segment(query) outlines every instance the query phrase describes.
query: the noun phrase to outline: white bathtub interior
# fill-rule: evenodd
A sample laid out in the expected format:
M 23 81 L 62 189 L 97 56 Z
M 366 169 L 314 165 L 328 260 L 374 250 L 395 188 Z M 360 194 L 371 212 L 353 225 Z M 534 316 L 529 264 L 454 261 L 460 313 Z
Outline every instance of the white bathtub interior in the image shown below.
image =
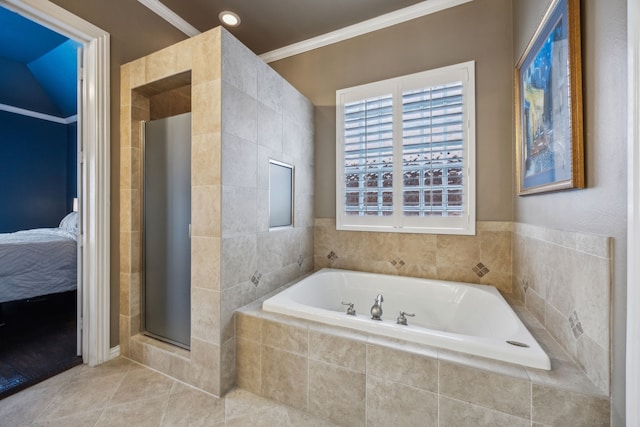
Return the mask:
M 336 269 L 322 269 L 263 302 L 263 310 L 297 317 L 332 325 L 344 327 L 441 348 L 547 370 L 551 368 L 550 359 L 499 292 L 492 286 L 385 275 Z M 372 320 L 370 310 L 378 293 L 383 296 L 381 321 Z M 400 311 L 416 315 L 408 318 L 408 326 L 396 324 Z M 352 303 L 356 312 L 355 316 L 347 314 L 347 307 L 344 303 Z

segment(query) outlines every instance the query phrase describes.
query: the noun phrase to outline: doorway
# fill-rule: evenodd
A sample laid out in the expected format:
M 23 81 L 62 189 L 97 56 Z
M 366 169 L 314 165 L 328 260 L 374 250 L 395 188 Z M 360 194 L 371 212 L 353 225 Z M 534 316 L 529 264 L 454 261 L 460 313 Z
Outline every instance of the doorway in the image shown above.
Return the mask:
M 0 5 L 81 44 L 83 48 L 82 65 L 82 80 L 78 93 L 78 161 L 80 165 L 78 175 L 78 187 L 79 209 L 82 214 L 79 220 L 78 245 L 81 249 L 78 265 L 78 320 L 82 341 L 80 352 L 84 363 L 94 366 L 109 360 L 112 356 L 109 339 L 110 259 L 110 145 L 109 34 L 101 29 L 46 0 L 0 0 Z

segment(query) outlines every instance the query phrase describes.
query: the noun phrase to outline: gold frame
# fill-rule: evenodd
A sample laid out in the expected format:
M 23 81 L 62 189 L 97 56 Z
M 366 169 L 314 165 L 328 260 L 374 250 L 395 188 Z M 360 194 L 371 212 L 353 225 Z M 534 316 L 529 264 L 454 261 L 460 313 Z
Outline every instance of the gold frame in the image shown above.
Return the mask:
M 516 177 L 518 194 L 523 195 L 585 187 L 584 165 L 581 38 L 580 25 L 580 0 L 552 0 L 534 34 L 516 65 L 514 75 L 515 87 L 516 141 Z M 559 81 L 566 83 L 531 89 L 533 79 L 541 80 L 545 69 Z M 554 61 L 563 51 L 566 38 L 566 56 L 567 66 L 553 68 Z M 536 59 L 541 59 L 546 53 L 548 57 L 547 68 L 531 66 Z M 525 96 L 529 95 L 528 101 L 537 100 L 533 107 L 522 98 L 524 81 L 523 75 L 528 79 Z M 544 104 L 549 100 L 568 101 L 565 108 Z M 561 38 L 556 41 L 554 32 L 561 31 Z M 568 137 L 563 134 L 568 127 L 570 131 Z M 554 127 L 554 121 L 561 123 Z M 565 170 L 569 164 L 572 170 Z M 539 127 L 532 130 L 537 122 Z M 566 159 L 570 154 L 571 162 Z

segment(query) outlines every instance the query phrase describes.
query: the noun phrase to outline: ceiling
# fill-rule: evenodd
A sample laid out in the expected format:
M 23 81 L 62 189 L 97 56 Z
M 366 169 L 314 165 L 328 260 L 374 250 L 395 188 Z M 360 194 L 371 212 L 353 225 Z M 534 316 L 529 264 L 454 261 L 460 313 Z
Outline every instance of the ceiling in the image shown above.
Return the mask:
M 412 6 L 418 7 L 460 2 L 466 0 L 137 0 L 157 12 L 154 6 L 166 7 L 189 25 L 202 32 L 220 25 L 219 13 L 224 10 L 235 12 L 241 17 L 241 25 L 227 29 L 257 55 L 269 52 Z M 0 103 L 60 117 L 67 117 L 76 113 L 76 43 L 62 36 L 26 19 L 0 6 Z
M 77 85 L 77 43 L 0 6 L 0 104 L 3 104 L 60 118 L 65 118 L 75 115 L 77 111 L 76 89 Z
M 231 33 L 258 55 L 321 35 L 419 3 L 424 3 L 424 0 L 159 0 L 166 6 L 198 30 L 203 32 L 220 25 L 219 14 L 223 9 L 237 13 L 241 19 L 241 24 L 234 28 L 228 28 Z M 428 0 L 431 4 L 434 0 Z

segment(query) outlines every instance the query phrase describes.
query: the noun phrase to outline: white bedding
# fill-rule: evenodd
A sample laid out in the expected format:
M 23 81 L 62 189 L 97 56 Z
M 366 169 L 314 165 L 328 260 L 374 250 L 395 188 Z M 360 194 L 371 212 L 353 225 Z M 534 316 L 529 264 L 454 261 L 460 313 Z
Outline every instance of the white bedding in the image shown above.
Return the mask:
M 13 233 L 0 234 L 0 303 L 68 291 L 76 289 L 77 279 L 77 238 L 75 233 L 62 228 L 45 228 L 20 231 Z

